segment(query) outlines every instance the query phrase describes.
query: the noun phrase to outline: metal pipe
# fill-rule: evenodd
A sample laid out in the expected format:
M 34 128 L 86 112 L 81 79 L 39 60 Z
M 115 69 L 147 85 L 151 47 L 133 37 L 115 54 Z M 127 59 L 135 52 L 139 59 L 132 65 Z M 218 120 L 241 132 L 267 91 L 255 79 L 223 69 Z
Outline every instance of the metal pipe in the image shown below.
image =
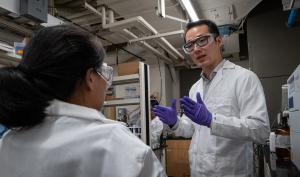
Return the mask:
M 135 39 L 133 39 L 129 40 L 129 43 L 137 42 L 139 41 L 152 39 L 166 36 L 174 35 L 179 34 L 183 34 L 184 32 L 184 30 L 177 30 L 179 31 L 174 31 L 163 33 L 158 34 L 150 36 L 143 37 Z
M 142 41 L 139 42 L 139 43 L 152 52 L 157 56 L 163 59 L 164 59 L 167 64 L 171 64 L 172 62 L 173 61 L 169 58 L 160 53 L 159 51 L 154 48 L 146 42 Z M 138 38 L 137 36 L 128 30 L 126 29 L 124 29 L 123 32 L 126 32 L 124 33 L 134 38 Z
M 0 26 L 4 26 L 10 29 L 11 30 L 21 33 L 27 36 L 31 36 L 33 33 L 33 31 L 24 27 L 20 25 L 18 25 L 9 21 L 6 20 L 2 18 L 0 18 Z
M 185 20 L 175 17 L 167 15 L 165 15 L 165 19 L 166 18 L 177 21 L 184 23 L 189 23 L 187 22 L 189 21 Z
M 145 19 L 140 16 L 127 19 L 112 23 L 106 24 L 106 10 L 104 6 L 102 6 L 101 10 L 101 14 L 100 12 L 96 13 L 102 17 L 102 28 L 105 29 L 110 28 L 108 29 L 117 28 L 122 28 L 123 25 L 124 27 L 122 30 L 127 28 L 126 25 L 130 25 L 130 23 L 134 23 L 137 22 L 141 24 L 150 31 L 156 35 L 159 34 Z M 176 59 L 180 58 L 182 59 L 184 58 L 182 54 L 175 49 L 164 37 L 160 37 L 160 40 L 174 53 L 179 57 L 174 58 Z M 88 5 L 84 6 L 93 11 L 97 11 L 96 9 L 89 5 L 87 6 Z M 137 37 L 136 37 L 134 38 L 139 38 Z M 171 55 L 174 56 L 174 54 Z M 87 4 L 86 2 L 85 4 Z
M 109 9 L 108 12 L 109 23 L 114 23 L 114 14 L 113 10 Z
M 105 29 L 106 25 L 106 11 L 104 6 L 102 6 L 101 9 L 102 15 L 101 13 L 102 17 L 102 28 Z

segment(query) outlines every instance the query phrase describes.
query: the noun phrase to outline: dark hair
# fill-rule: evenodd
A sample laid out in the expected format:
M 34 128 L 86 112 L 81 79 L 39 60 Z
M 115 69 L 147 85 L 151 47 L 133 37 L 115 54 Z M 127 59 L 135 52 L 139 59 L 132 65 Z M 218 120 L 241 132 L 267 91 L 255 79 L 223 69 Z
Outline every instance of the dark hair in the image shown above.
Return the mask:
M 192 22 L 187 23 L 185 30 L 184 37 L 184 42 L 186 42 L 186 39 L 185 38 L 188 31 L 192 28 L 196 26 L 206 25 L 207 26 L 210 33 L 215 35 L 214 36 L 215 38 L 219 36 L 220 36 L 220 34 L 219 30 L 217 26 L 213 21 L 205 19 L 201 19 L 203 20 L 200 20 Z
M 154 107 L 155 105 L 159 105 L 159 103 L 156 98 L 151 96 L 150 99 L 151 107 Z
M 69 25 L 59 25 L 61 26 L 46 27 L 37 32 L 25 47 L 21 63 L 16 67 L 8 67 L 0 69 L 0 123 L 9 128 L 30 127 L 42 122 L 45 116 L 44 110 L 48 106 L 50 101 L 54 99 L 65 100 L 71 97 L 74 91 L 76 85 L 84 79 L 86 72 L 89 68 L 95 68 L 101 66 L 105 55 L 101 44 L 96 37 L 77 27 Z

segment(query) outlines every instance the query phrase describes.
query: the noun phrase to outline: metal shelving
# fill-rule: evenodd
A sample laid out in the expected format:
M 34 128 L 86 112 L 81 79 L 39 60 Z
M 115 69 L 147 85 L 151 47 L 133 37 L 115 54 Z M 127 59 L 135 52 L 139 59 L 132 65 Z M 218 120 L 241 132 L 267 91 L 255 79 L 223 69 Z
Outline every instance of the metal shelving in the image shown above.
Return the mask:
M 21 61 L 21 57 L 14 56 L 12 55 L 8 55 L 7 53 L 0 51 L 0 64 L 7 66 L 14 66 L 19 65 L 17 64 Z
M 139 62 L 139 74 L 134 74 L 122 76 L 117 76 L 113 78 L 113 84 L 114 86 L 118 85 L 135 83 L 139 83 L 139 98 L 126 98 L 122 99 L 105 101 L 104 105 L 105 107 L 112 106 L 120 106 L 135 105 L 139 105 L 140 109 L 140 113 L 141 125 L 140 127 L 141 131 L 140 137 L 142 141 L 148 145 L 150 145 L 150 119 L 151 115 L 150 104 L 150 80 L 149 67 L 146 63 Z
M 130 74 L 132 75 L 118 76 L 117 76 L 113 78 L 113 83 L 111 84 L 115 85 L 126 84 L 132 83 L 136 83 L 139 82 L 140 77 L 139 74 Z
M 140 98 L 129 98 L 125 99 L 115 100 L 105 101 L 104 104 L 106 106 L 117 106 L 132 105 L 136 105 L 140 104 Z

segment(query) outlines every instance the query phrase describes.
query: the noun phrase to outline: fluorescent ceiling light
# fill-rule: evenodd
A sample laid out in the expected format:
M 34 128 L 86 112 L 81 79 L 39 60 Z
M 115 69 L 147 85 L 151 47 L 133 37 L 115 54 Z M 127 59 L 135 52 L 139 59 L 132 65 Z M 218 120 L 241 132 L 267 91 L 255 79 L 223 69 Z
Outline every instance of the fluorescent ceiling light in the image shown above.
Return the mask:
M 189 16 L 191 20 L 191 21 L 195 21 L 199 20 L 198 15 L 197 17 L 197 13 L 196 13 L 194 8 L 190 1 L 191 0 L 181 0 L 181 1 Z

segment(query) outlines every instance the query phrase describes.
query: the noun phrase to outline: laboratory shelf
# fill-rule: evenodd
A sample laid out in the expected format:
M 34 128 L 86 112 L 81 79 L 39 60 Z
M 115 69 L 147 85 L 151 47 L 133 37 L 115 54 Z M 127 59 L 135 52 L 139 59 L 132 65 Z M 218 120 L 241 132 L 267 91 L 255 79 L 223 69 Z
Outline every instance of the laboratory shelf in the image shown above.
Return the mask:
M 139 105 L 140 103 L 140 98 L 130 98 L 126 99 L 114 100 L 105 101 L 104 104 L 106 106 L 117 106 L 132 105 Z
M 138 135 L 138 136 L 145 144 L 150 145 L 151 145 L 150 132 L 151 109 L 150 108 L 150 80 L 149 65 L 146 64 L 142 62 L 139 62 L 138 74 L 132 74 L 121 76 L 117 76 L 113 77 L 113 81 L 112 84 L 113 86 L 129 84 L 133 83 L 137 83 L 137 84 L 139 88 L 139 97 L 110 100 L 105 101 L 104 103 L 104 107 L 110 107 L 125 106 L 125 107 L 129 105 L 138 105 L 140 110 L 139 116 L 140 118 L 140 131 Z
M 10 55 L 6 53 L 2 52 L 0 52 L 0 64 L 8 66 L 14 66 L 19 65 L 17 64 L 21 61 L 21 57 L 15 56 L 13 56 L 13 54 Z
M 139 74 L 133 74 L 129 75 L 119 76 L 113 77 L 113 83 L 111 84 L 116 85 L 124 84 L 133 83 L 138 83 L 140 78 Z

